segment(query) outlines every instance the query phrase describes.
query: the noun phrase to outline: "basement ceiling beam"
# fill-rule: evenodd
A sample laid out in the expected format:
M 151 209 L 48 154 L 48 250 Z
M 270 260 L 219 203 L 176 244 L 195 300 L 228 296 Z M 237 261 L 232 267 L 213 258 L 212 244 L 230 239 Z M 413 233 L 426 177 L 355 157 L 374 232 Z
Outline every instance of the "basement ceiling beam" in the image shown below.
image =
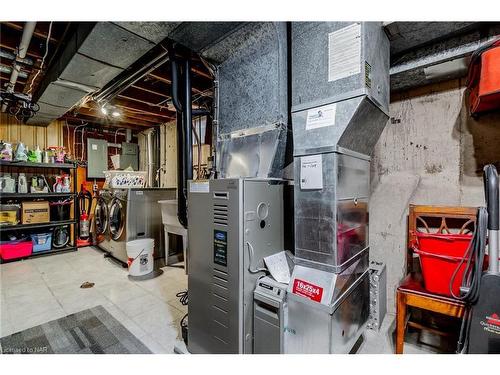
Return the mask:
M 25 25 L 19 25 L 15 23 L 11 22 L 2 22 L 2 25 L 4 25 L 12 29 L 23 32 L 24 26 Z M 37 24 L 37 26 L 33 34 L 36 37 L 41 40 L 46 41 L 48 34 L 48 33 L 40 31 Z M 57 39 L 52 36 L 51 35 L 50 42 L 51 43 L 57 43 L 58 41 Z
M 171 79 L 154 73 L 149 73 L 148 76 L 152 78 L 156 79 L 169 85 L 171 85 Z M 206 94 L 205 95 L 205 90 L 201 90 L 193 86 L 192 89 L 192 91 L 196 94 L 201 94 L 204 96 L 211 96 Z
M 155 111 L 155 109 L 159 109 L 159 107 L 144 105 L 140 103 L 135 103 L 137 102 L 132 103 L 125 99 L 119 98 L 115 98 L 110 104 L 127 109 L 131 111 L 138 112 L 163 118 L 168 119 L 166 120 L 174 119 L 176 115 L 175 111 L 168 110 L 166 106 L 163 110 Z
M 150 115 L 143 115 L 139 113 L 130 111 L 124 108 L 122 110 L 122 115 L 119 119 L 126 119 L 137 120 L 149 123 L 153 126 L 165 122 L 165 118 L 154 117 Z M 79 108 L 77 112 L 87 115 L 93 116 L 99 118 L 103 118 L 101 110 L 88 104 L 86 104 Z
M 5 42 L 5 38 L 3 34 L 2 37 L 0 40 L 0 48 L 4 48 L 14 52 L 17 50 L 17 46 L 14 46 L 10 44 L 6 43 Z M 36 59 L 42 59 L 42 55 L 29 50 L 29 48 L 26 55 Z
M 141 130 L 152 127 L 152 125 L 148 123 L 135 122 L 109 121 L 105 119 L 99 118 L 84 114 L 80 114 L 76 115 L 72 114 L 66 114 L 61 118 L 72 120 L 89 122 L 95 124 L 102 125 L 107 127 L 111 127 L 118 128 L 116 127 L 128 128 L 132 129 Z

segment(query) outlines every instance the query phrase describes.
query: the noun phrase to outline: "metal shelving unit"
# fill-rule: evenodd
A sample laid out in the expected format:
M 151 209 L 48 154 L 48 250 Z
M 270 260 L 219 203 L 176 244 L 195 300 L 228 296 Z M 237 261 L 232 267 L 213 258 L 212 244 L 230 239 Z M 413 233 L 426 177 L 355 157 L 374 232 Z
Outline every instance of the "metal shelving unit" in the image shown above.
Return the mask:
M 53 248 L 46 251 L 34 252 L 28 257 L 11 260 L 0 260 L 1 263 L 10 262 L 30 258 L 55 254 L 72 251 L 77 251 L 76 239 L 77 233 L 77 206 L 76 202 L 77 192 L 77 178 L 76 165 L 71 163 L 42 163 L 20 162 L 13 162 L 0 160 L 0 171 L 5 172 L 6 168 L 10 172 L 21 173 L 24 171 L 31 171 L 39 169 L 66 170 L 70 173 L 72 179 L 73 191 L 68 193 L 0 193 L 0 201 L 18 201 L 42 199 L 55 200 L 58 198 L 73 198 L 73 219 L 58 221 L 53 221 L 45 223 L 27 224 L 23 224 L 0 226 L 0 233 L 20 231 L 29 231 L 46 228 L 54 228 L 60 226 L 71 226 L 70 233 L 71 238 L 68 246 L 61 248 Z
M 48 198 L 59 198 L 70 197 L 74 197 L 77 195 L 74 193 L 0 193 L 2 199 L 21 199 L 25 198 L 29 199 Z
M 26 162 L 22 162 L 10 161 L 0 160 L 0 166 L 16 167 L 35 168 L 40 168 L 63 169 L 76 169 L 76 165 L 71 163 L 42 163 Z
M 31 229 L 46 228 L 55 227 L 59 226 L 75 224 L 76 220 L 74 219 L 70 219 L 72 220 L 57 221 L 53 221 L 48 223 L 26 224 L 8 225 L 4 226 L 0 226 L 0 232 L 14 231 L 19 230 Z

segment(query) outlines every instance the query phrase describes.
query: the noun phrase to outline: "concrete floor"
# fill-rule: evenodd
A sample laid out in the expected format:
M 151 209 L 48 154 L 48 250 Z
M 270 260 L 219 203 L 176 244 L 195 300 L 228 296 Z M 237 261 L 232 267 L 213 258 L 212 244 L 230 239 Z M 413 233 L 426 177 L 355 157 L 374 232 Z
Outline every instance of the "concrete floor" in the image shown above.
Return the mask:
M 104 257 L 102 252 L 92 248 L 83 248 L 75 252 L 14 262 L 0 265 L 1 294 L 0 307 L 0 337 L 8 335 L 100 304 L 105 308 L 131 332 L 155 353 L 173 353 L 174 345 L 181 348 L 185 347 L 180 337 L 179 322 L 187 311 L 187 306 L 182 306 L 175 294 L 187 288 L 187 278 L 183 269 L 174 267 L 164 267 L 162 275 L 154 279 L 142 281 L 130 281 L 126 270 L 108 258 Z M 394 352 L 394 315 L 387 315 L 379 332 L 367 330 L 357 352 L 364 354 L 388 354 Z M 433 343 L 436 337 L 426 337 L 409 332 L 405 346 L 405 353 L 434 353 L 438 350 L 422 342 Z M 93 288 L 83 289 L 79 286 L 86 281 L 96 283 Z
M 91 248 L 81 248 L 76 252 L 61 254 L 15 262 L 0 265 L 1 293 L 0 308 L 0 337 L 8 335 L 100 304 L 106 309 L 154 353 L 173 353 L 174 345 L 180 336 L 179 322 L 187 311 L 187 306 L 182 306 L 175 294 L 187 288 L 187 277 L 182 268 L 164 267 L 162 275 L 154 279 L 142 281 L 130 281 L 126 270 L 109 259 L 104 257 L 102 252 Z M 79 286 L 86 281 L 96 283 L 93 288 L 83 289 Z

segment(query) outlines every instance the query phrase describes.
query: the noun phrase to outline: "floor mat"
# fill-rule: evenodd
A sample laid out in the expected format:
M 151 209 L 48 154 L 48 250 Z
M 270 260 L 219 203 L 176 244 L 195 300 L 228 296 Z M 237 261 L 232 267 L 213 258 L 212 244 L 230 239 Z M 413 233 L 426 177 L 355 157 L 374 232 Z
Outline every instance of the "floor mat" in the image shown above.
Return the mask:
M 147 354 L 152 352 L 138 339 L 119 322 L 102 306 L 92 308 L 15 333 L 0 339 L 0 353 L 5 354 L 48 354 L 52 353 L 57 354 Z

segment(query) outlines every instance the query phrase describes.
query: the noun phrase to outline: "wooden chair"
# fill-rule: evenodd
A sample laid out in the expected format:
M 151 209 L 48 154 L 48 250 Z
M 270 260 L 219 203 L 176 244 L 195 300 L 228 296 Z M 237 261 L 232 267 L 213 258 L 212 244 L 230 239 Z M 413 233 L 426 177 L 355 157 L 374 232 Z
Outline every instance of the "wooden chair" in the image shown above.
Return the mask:
M 396 326 L 396 354 L 403 354 L 404 338 L 407 326 L 423 330 L 427 330 L 440 335 L 449 334 L 410 320 L 407 307 L 413 307 L 457 318 L 462 318 L 465 310 L 464 303 L 453 298 L 434 294 L 427 291 L 424 286 L 422 276 L 419 269 L 418 259 L 412 249 L 412 245 L 416 239 L 416 232 L 437 233 L 468 233 L 474 230 L 476 222 L 477 208 L 463 207 L 453 207 L 410 205 L 409 210 L 406 261 L 406 275 L 397 289 L 396 296 L 397 307 Z

